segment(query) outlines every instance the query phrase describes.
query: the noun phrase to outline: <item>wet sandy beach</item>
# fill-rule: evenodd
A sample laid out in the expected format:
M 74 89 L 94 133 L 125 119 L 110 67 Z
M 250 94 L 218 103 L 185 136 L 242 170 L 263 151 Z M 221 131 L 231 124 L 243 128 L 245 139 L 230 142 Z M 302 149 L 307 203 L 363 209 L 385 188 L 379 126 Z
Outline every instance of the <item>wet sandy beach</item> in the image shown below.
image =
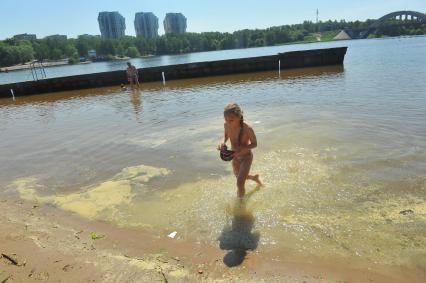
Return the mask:
M 226 266 L 240 259 L 238 252 L 233 254 L 205 244 L 185 242 L 162 235 L 154 235 L 137 229 L 119 228 L 100 221 L 88 221 L 74 215 L 61 211 L 54 207 L 37 203 L 8 199 L 1 201 L 2 208 L 1 223 L 1 238 L 0 249 L 2 254 L 0 279 L 6 282 L 152 282 L 262 282 L 422 282 L 424 273 L 416 269 L 393 268 L 377 265 L 366 267 L 360 262 L 330 261 L 319 258 L 304 259 L 277 253 L 263 254 L 256 252 L 248 252 L 243 263 L 234 269 Z M 92 239 L 93 231 L 99 239 Z

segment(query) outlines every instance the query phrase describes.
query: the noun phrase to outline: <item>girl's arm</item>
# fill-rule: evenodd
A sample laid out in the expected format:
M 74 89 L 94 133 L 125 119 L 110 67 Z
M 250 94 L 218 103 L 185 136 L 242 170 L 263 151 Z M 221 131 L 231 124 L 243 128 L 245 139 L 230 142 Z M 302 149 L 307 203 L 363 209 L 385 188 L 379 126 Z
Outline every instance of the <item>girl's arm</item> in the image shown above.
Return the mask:
M 217 149 L 220 150 L 221 150 L 224 145 L 226 145 L 227 140 L 229 139 L 226 126 L 224 123 L 224 136 L 222 144 L 221 142 Z
M 227 140 L 229 139 L 227 129 L 225 123 L 224 125 L 224 139 L 223 144 L 226 144 Z
M 249 136 L 250 144 L 245 147 L 248 149 L 252 149 L 257 147 L 257 139 L 255 134 L 252 128 L 250 127 L 248 127 L 248 132 Z

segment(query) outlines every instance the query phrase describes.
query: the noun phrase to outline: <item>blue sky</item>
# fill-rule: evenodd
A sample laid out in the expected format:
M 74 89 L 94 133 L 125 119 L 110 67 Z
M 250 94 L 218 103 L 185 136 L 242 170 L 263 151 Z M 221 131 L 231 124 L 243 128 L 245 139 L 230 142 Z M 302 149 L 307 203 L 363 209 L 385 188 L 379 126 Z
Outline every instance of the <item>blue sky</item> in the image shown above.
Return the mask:
M 193 32 L 213 31 L 230 32 L 246 28 L 253 29 L 288 24 L 300 23 L 306 20 L 315 21 L 317 7 L 319 11 L 319 20 L 358 20 L 373 19 L 378 18 L 390 12 L 401 10 L 412 10 L 426 13 L 426 0 L 358 0 L 354 1 L 340 0 L 318 1 L 308 0 L 291 1 L 283 0 L 216 0 L 212 1 L 200 0 L 93 0 L 74 0 L 70 1 L 50 0 L 0 0 L 0 40 L 22 33 L 31 33 L 36 34 L 38 38 L 53 34 L 65 34 L 72 38 L 80 34 L 100 34 L 97 20 L 97 16 L 100 11 L 119 11 L 126 19 L 126 35 L 135 35 L 133 20 L 135 12 L 153 12 L 159 19 L 159 33 L 164 34 L 162 22 L 167 12 L 182 12 L 187 18 L 188 27 L 186 31 Z

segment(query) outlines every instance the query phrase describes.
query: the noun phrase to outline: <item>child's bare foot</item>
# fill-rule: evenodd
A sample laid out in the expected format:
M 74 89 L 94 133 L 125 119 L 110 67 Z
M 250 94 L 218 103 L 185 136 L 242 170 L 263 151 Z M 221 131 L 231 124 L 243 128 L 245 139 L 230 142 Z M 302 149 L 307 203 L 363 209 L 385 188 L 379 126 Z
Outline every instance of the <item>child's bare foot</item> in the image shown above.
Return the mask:
M 255 181 L 259 186 L 263 186 L 263 184 L 260 179 L 259 174 L 257 174 L 253 176 L 253 181 Z

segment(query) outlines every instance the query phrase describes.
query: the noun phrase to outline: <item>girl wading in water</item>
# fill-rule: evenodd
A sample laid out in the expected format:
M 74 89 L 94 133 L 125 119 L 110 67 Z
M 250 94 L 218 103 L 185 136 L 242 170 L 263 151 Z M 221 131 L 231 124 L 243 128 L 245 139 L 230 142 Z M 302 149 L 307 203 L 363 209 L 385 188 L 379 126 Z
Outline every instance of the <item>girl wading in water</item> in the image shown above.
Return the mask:
M 221 153 L 221 158 L 226 161 L 232 160 L 233 171 L 237 179 L 237 187 L 238 189 L 237 194 L 240 199 L 244 197 L 245 193 L 245 183 L 246 179 L 254 180 L 258 185 L 262 185 L 258 174 L 254 175 L 249 175 L 250 170 L 253 159 L 252 149 L 257 148 L 257 141 L 256 136 L 252 128 L 244 122 L 243 113 L 239 105 L 235 103 L 231 103 L 226 106 L 224 110 L 224 117 L 225 121 L 224 126 L 224 139 L 222 144 L 218 148 Z M 230 139 L 231 142 L 232 150 L 227 150 L 226 142 Z

